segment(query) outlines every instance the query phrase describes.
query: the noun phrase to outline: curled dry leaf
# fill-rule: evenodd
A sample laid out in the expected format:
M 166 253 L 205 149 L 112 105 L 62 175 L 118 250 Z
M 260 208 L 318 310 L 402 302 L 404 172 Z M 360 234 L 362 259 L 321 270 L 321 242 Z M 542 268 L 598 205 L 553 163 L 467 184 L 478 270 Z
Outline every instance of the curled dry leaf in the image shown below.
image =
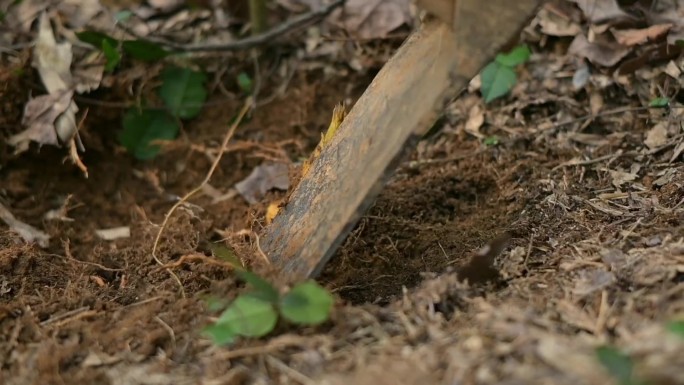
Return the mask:
M 672 24 L 659 24 L 641 29 L 628 29 L 622 30 L 614 29 L 611 31 L 617 42 L 622 45 L 629 46 L 641 45 L 650 41 L 654 41 L 662 37 L 672 28 Z
M 289 168 L 286 164 L 280 163 L 272 163 L 268 164 L 263 164 L 255 168 L 249 176 L 235 185 L 235 189 L 251 204 L 255 204 L 263 197 L 265 193 L 272 189 L 287 190 L 289 187 Z
M 474 104 L 469 111 L 467 120 L 465 124 L 465 131 L 479 138 L 483 138 L 484 136 L 479 130 L 483 124 L 485 120 L 484 111 L 480 104 Z
M 614 43 L 607 41 L 601 41 L 589 42 L 585 36 L 581 34 L 575 37 L 569 48 L 569 53 L 585 58 L 597 65 L 608 67 L 614 66 L 630 52 L 630 48 Z
M 666 121 L 659 122 L 653 127 L 648 132 L 644 143 L 648 148 L 653 149 L 661 146 L 667 143 L 668 138 L 667 125 Z
M 573 0 L 583 12 L 590 22 L 594 23 L 613 22 L 631 18 L 633 17 L 621 9 L 616 0 Z
M 578 24 L 569 19 L 543 8 L 539 11 L 538 16 L 539 20 L 538 21 L 541 28 L 541 32 L 550 36 L 574 36 L 580 34 L 582 30 Z
M 48 246 L 50 237 L 42 231 L 15 218 L 11 212 L 0 203 L 0 218 L 9 226 L 11 230 L 15 232 L 28 243 L 35 243 L 44 248 Z
M 42 95 L 28 101 L 25 107 L 22 124 L 27 127 L 25 130 L 9 138 L 8 143 L 17 148 L 17 152 L 21 152 L 26 150 L 30 141 L 36 142 L 41 145 L 59 145 L 58 135 L 54 125 L 60 117 L 67 111 L 72 103 L 73 91 L 65 91 L 52 94 Z
M 385 37 L 391 32 L 404 24 L 410 24 L 412 20 L 410 8 L 410 0 L 347 0 L 342 10 L 336 11 L 332 17 L 334 23 L 339 25 L 360 38 L 368 39 Z
M 84 27 L 98 14 L 104 10 L 99 0 L 64 0 L 57 2 L 57 10 L 66 20 L 68 22 L 69 26 L 75 29 L 80 29 Z
M 10 138 L 9 143 L 16 147 L 17 152 L 26 151 L 29 141 L 35 141 L 41 144 L 57 145 L 61 143 L 69 143 L 76 132 L 77 127 L 75 115 L 78 109 L 72 99 L 73 94 L 72 81 L 70 70 L 72 58 L 71 44 L 67 42 L 57 43 L 47 14 L 43 13 L 40 18 L 39 31 L 33 54 L 33 65 L 39 73 L 42 81 L 48 91 L 48 95 L 44 95 L 28 102 L 25 111 L 23 123 L 29 127 L 24 131 Z

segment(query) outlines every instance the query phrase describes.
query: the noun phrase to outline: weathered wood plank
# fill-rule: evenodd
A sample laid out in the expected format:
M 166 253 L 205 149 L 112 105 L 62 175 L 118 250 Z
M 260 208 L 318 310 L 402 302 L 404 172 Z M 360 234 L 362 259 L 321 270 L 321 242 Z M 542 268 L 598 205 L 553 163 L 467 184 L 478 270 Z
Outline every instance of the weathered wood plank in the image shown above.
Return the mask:
M 541 0 L 506 1 L 502 0 L 465 0 L 452 3 L 454 19 L 441 15 L 441 19 L 453 22 L 448 24 L 429 17 L 418 30 L 414 32 L 386 64 L 351 110 L 331 142 L 314 162 L 310 170 L 293 192 L 286 206 L 267 229 L 261 246 L 273 263 L 282 269 L 285 280 L 294 281 L 317 275 L 374 200 L 395 167 L 413 148 L 424 132 L 432 126 L 445 106 L 512 37 L 516 36 Z

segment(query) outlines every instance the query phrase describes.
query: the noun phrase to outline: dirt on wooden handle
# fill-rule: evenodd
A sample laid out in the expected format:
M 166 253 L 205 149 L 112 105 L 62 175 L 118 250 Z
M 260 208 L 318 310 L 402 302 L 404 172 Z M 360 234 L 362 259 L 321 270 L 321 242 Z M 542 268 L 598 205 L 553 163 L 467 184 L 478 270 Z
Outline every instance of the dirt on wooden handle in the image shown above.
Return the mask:
M 377 196 L 395 168 L 412 150 L 421 137 L 434 123 L 445 107 L 512 37 L 518 34 L 541 1 L 537 0 L 504 1 L 500 0 L 467 0 L 458 3 L 457 23 L 450 25 L 430 17 L 405 42 L 386 64 L 351 110 L 331 141 L 314 161 L 309 171 L 292 193 L 287 204 L 266 230 L 261 246 L 274 265 L 282 270 L 283 279 L 291 282 L 313 277 L 320 273 L 324 266 Z

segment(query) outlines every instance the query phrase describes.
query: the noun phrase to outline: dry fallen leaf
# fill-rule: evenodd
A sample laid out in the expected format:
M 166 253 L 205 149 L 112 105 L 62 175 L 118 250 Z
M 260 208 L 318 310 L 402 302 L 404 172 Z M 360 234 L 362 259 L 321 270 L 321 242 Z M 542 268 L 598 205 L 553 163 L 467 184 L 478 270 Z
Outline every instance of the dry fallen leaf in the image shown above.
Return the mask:
M 484 111 L 480 104 L 474 104 L 469 111 L 467 120 L 465 124 L 465 131 L 479 138 L 483 138 L 484 136 L 479 130 L 483 124 L 485 120 Z
M 9 226 L 11 230 L 15 232 L 28 243 L 36 242 L 39 246 L 44 248 L 49 245 L 49 235 L 38 229 L 34 228 L 34 227 L 16 219 L 12 213 L 0 203 L 0 218 Z
M 615 187 L 619 187 L 625 183 L 634 181 L 639 176 L 635 173 L 630 173 L 622 171 L 609 170 L 611 177 L 612 183 Z
M 265 193 L 272 189 L 287 190 L 289 187 L 289 169 L 287 165 L 282 163 L 272 163 L 268 164 L 263 164 L 255 168 L 249 176 L 235 185 L 235 189 L 251 204 L 255 204 L 263 197 Z
M 600 23 L 608 21 L 613 22 L 632 17 L 630 15 L 621 9 L 616 0 L 573 0 L 583 12 L 590 22 L 595 23 Z
M 625 57 L 630 52 L 630 48 L 622 46 L 618 44 L 604 41 L 602 42 L 589 42 L 583 34 L 580 34 L 575 37 L 569 48 L 568 53 L 583 57 L 595 64 L 606 67 L 612 67 Z
M 628 29 L 622 30 L 614 29 L 611 31 L 617 42 L 622 45 L 629 46 L 633 46 L 643 44 L 657 39 L 665 35 L 671 28 L 673 24 L 659 24 L 641 29 Z
M 410 24 L 412 20 L 410 8 L 410 0 L 347 0 L 342 10 L 338 10 L 331 18 L 334 22 L 360 38 L 366 39 L 386 37 L 391 32 L 404 24 Z
M 28 102 L 25 111 L 24 124 L 29 125 L 27 129 L 9 139 L 9 143 L 16 147 L 16 152 L 21 152 L 27 149 L 29 141 L 33 140 L 41 144 L 50 144 L 69 143 L 78 130 L 75 115 L 78 109 L 72 99 L 73 94 L 72 81 L 70 70 L 72 58 L 71 45 L 68 41 L 57 44 L 47 13 L 43 13 L 40 18 L 39 31 L 33 54 L 33 66 L 37 69 L 43 83 L 48 91 L 48 95 L 44 95 Z
M 69 26 L 75 29 L 81 29 L 99 13 L 103 11 L 104 9 L 99 0 L 62 0 L 57 3 L 57 10 L 66 20 L 68 22 Z
M 667 143 L 667 135 L 668 137 L 667 128 L 667 122 L 661 121 L 648 131 L 644 144 L 651 149 L 659 147 Z
M 538 12 L 539 23 L 542 33 L 551 36 L 574 36 L 578 34 L 582 31 L 579 25 L 571 20 L 563 17 L 544 8 Z
M 42 95 L 28 101 L 25 107 L 22 124 L 27 127 L 25 130 L 9 138 L 8 143 L 17 148 L 17 152 L 22 152 L 26 150 L 30 141 L 36 142 L 41 145 L 60 145 L 55 127 L 55 123 L 67 110 L 72 102 L 73 91 L 63 91 L 51 94 Z

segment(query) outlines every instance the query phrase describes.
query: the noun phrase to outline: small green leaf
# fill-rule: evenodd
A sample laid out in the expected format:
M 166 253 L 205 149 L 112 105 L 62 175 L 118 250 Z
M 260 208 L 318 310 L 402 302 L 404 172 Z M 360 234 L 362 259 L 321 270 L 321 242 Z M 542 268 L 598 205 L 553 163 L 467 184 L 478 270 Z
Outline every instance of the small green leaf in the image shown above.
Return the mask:
M 254 290 L 247 295 L 253 296 L 273 304 L 277 303 L 279 298 L 279 294 L 275 287 L 274 287 L 268 282 L 255 274 L 245 270 L 237 269 L 236 274 L 239 278 L 253 286 Z
M 206 74 L 185 68 L 170 67 L 165 69 L 161 76 L 163 83 L 159 90 L 159 95 L 174 115 L 184 119 L 189 119 L 198 115 L 207 97 L 207 92 L 203 85 L 206 80 Z
M 121 10 L 123 11 L 116 12 L 114 16 L 115 21 L 118 23 L 127 21 L 133 14 L 133 12 L 129 10 Z
M 232 329 L 229 324 L 214 324 L 206 327 L 202 330 L 202 334 L 208 338 L 212 340 L 212 342 L 218 345 L 224 345 L 229 344 L 235 341 L 237 334 Z
M 528 61 L 531 55 L 531 51 L 527 45 L 523 45 L 516 47 L 508 53 L 502 54 L 498 54 L 495 61 L 504 66 L 509 67 L 514 67 L 527 61 Z
M 313 281 L 307 281 L 296 286 L 281 299 L 280 306 L 281 315 L 290 321 L 299 324 L 318 324 L 327 320 L 334 301 L 330 293 Z
M 209 242 L 208 246 L 210 250 L 214 256 L 231 264 L 237 268 L 241 268 L 242 264 L 232 249 L 222 244 Z
M 158 44 L 143 40 L 129 40 L 122 43 L 122 47 L 125 52 L 135 59 L 147 62 L 152 62 L 160 60 L 173 53 L 166 50 Z
M 247 73 L 243 72 L 242 72 L 237 76 L 237 81 L 238 85 L 242 91 L 248 94 L 252 92 L 253 84 L 252 80 Z
M 649 106 L 649 107 L 660 108 L 665 108 L 669 106 L 670 100 L 669 98 L 665 97 L 658 97 L 650 101 Z
M 622 384 L 632 384 L 633 364 L 631 358 L 613 347 L 605 346 L 597 348 L 595 352 L 600 362 L 608 371 L 608 372 Z
M 278 315 L 272 304 L 268 302 L 252 296 L 241 295 L 225 310 L 216 322 L 217 325 L 229 325 L 230 329 L 237 335 L 248 337 L 260 337 L 265 335 L 272 331 L 277 321 Z
M 679 46 L 684 47 L 684 40 L 677 40 L 676 39 L 675 44 Z
M 121 59 L 121 57 L 118 51 L 115 46 L 111 45 L 107 39 L 102 39 L 102 50 L 106 59 L 105 72 L 112 72 L 119 63 Z
M 140 110 L 133 108 L 127 112 L 123 119 L 123 130 L 119 134 L 119 142 L 139 159 L 145 160 L 150 159 L 157 155 L 160 150 L 159 146 L 150 144 L 154 140 L 170 140 L 175 139 L 179 129 L 177 122 L 164 111 L 150 110 Z
M 499 141 L 499 138 L 496 136 L 490 136 L 486 138 L 485 138 L 483 142 L 486 146 L 494 146 L 498 145 Z
M 228 304 L 227 300 L 224 299 L 213 295 L 209 295 L 204 298 L 203 298 L 207 305 L 207 309 L 211 312 L 215 312 L 224 309 Z
M 486 103 L 488 103 L 508 93 L 518 80 L 514 70 L 495 61 L 486 66 L 481 73 L 481 91 Z
M 667 327 L 668 331 L 679 336 L 680 337 L 684 338 L 684 320 L 679 320 L 681 321 L 673 321 L 669 323 L 668 323 Z
M 103 48 L 103 41 L 107 41 L 108 45 L 112 47 L 117 47 L 119 41 L 103 33 L 95 31 L 85 31 L 76 33 L 78 39 L 95 47 L 99 48 Z

